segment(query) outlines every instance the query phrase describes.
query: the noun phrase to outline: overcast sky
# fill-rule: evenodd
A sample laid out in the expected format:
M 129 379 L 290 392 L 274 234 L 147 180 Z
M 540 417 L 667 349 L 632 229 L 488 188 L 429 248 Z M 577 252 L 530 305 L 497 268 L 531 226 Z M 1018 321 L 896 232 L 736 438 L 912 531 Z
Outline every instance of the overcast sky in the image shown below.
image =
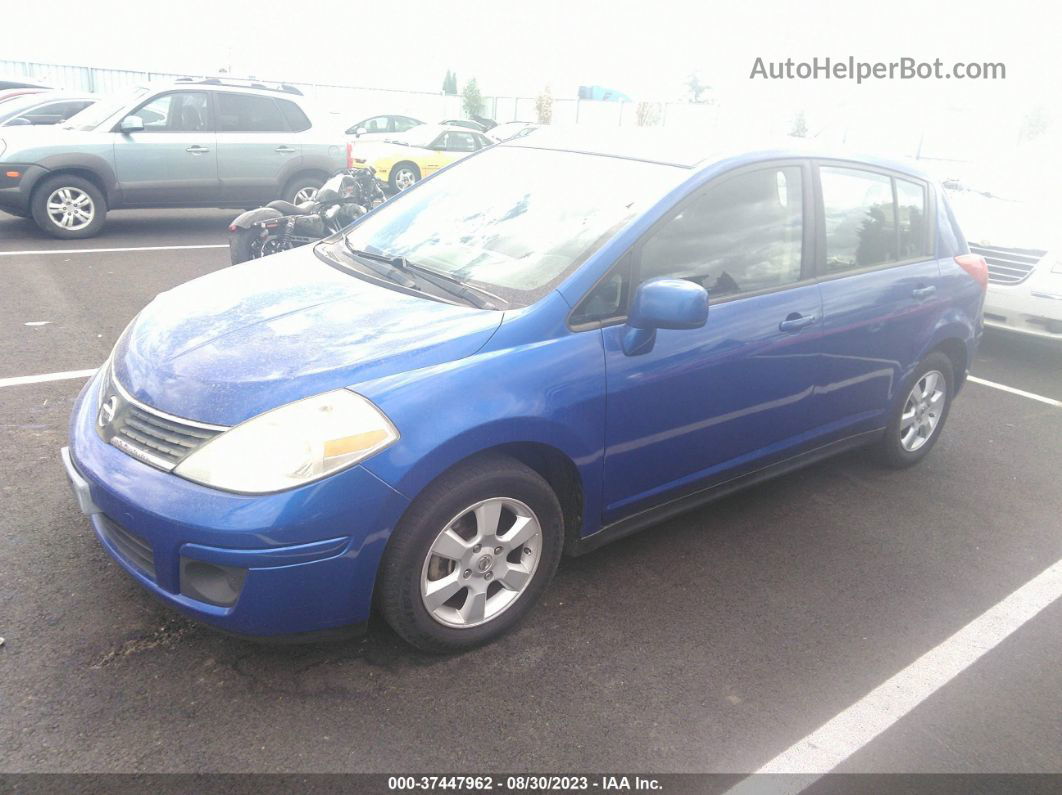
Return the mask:
M 739 3 L 624 0 L 591 3 L 574 0 L 420 2 L 341 0 L 289 3 L 184 0 L 174 3 L 121 0 L 50 0 L 45 3 L 7 2 L 3 12 L 5 35 L 2 58 L 204 73 L 229 64 L 238 72 L 295 80 L 326 80 L 377 87 L 438 91 L 447 68 L 456 70 L 461 81 L 476 75 L 485 93 L 536 95 L 547 82 L 558 96 L 573 95 L 578 84 L 595 83 L 614 87 L 638 98 L 668 99 L 682 95 L 685 76 L 696 71 L 720 91 L 769 93 L 778 87 L 749 83 L 748 74 L 757 55 L 769 59 L 854 56 L 865 60 L 892 60 L 904 55 L 925 59 L 1004 61 L 1008 66 L 1007 92 L 1010 96 L 1059 95 L 1057 79 L 1062 76 L 1057 10 L 1052 4 L 1006 0 L 928 3 L 923 0 L 793 2 L 748 0 Z M 837 90 L 821 82 L 782 87 L 815 96 Z M 947 87 L 961 94 L 990 94 L 999 87 L 982 84 Z M 881 85 L 860 87 L 865 95 L 883 89 Z
M 1062 47 L 1055 4 L 1027 0 L 892 0 L 888 2 L 760 0 L 678 2 L 674 0 L 616 0 L 594 3 L 577 0 L 474 0 L 421 2 L 342 0 L 291 3 L 184 0 L 174 3 L 116 0 L 25 2 L 7 1 L 2 15 L 6 36 L 0 58 L 172 72 L 211 73 L 226 65 L 236 74 L 297 82 L 324 82 L 396 89 L 439 92 L 446 69 L 456 70 L 460 83 L 475 75 L 485 95 L 534 96 L 549 84 L 555 97 L 574 97 L 580 84 L 599 84 L 620 90 L 637 99 L 662 100 L 684 99 L 686 78 L 693 72 L 713 88 L 709 95 L 726 112 L 726 129 L 735 130 L 747 119 L 786 124 L 796 111 L 806 111 L 811 132 L 852 124 L 886 142 L 925 125 L 935 145 L 953 135 L 992 148 L 991 131 L 1010 142 L 1021 119 L 1038 105 L 1048 109 L 1052 135 L 1062 136 Z M 849 82 L 749 80 L 754 61 L 851 56 L 864 61 L 894 61 L 906 55 L 921 60 L 1002 62 L 1006 66 L 1005 81 L 950 80 Z

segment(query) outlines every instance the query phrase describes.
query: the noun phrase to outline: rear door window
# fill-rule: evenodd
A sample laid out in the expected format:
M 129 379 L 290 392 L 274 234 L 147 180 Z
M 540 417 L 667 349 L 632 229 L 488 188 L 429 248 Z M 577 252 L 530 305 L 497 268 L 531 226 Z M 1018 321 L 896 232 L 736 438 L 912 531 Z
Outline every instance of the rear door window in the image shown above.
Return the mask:
M 825 242 L 825 274 L 831 274 L 900 262 L 930 256 L 930 241 L 927 231 L 927 197 L 924 183 L 853 168 L 824 166 L 819 169 L 824 212 Z
M 217 93 L 219 132 L 276 132 L 289 130 L 284 117 L 273 98 L 242 94 L 226 93 Z

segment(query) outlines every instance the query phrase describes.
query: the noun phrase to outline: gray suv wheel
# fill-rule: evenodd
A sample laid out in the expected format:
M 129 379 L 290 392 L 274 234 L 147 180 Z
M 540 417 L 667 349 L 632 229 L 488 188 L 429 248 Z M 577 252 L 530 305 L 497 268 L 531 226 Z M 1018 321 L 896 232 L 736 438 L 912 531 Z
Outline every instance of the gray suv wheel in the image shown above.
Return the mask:
M 68 239 L 85 238 L 97 235 L 104 223 L 107 209 L 104 197 L 95 185 L 81 177 L 61 174 L 45 180 L 34 192 L 31 204 L 32 216 L 39 227 L 48 234 L 58 238 Z

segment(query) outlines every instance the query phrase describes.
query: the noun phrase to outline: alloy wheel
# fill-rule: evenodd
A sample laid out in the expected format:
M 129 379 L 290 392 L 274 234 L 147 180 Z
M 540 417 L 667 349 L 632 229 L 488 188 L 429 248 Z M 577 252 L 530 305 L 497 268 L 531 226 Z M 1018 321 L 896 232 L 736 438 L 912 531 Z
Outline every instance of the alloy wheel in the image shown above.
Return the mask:
M 318 190 L 318 188 L 311 186 L 305 186 L 297 191 L 294 196 L 292 203 L 296 205 L 315 200 Z
M 408 168 L 404 168 L 399 170 L 395 178 L 395 183 L 399 190 L 404 190 L 412 186 L 416 181 L 416 176 L 412 170 Z
M 542 551 L 542 530 L 538 518 L 526 504 L 512 498 L 492 498 L 469 506 L 447 524 L 433 542 L 422 566 L 420 589 L 424 607 L 434 620 L 448 627 L 467 628 L 483 624 L 496 618 L 518 600 L 534 577 Z
M 75 187 L 61 187 L 52 192 L 49 196 L 46 203 L 46 209 L 49 219 L 57 226 L 63 229 L 74 231 L 83 229 L 91 224 L 95 217 L 95 205 L 89 194 Z
M 899 428 L 901 445 L 907 452 L 915 452 L 925 445 L 933 435 L 941 420 L 945 403 L 947 383 L 942 373 L 936 370 L 930 370 L 922 375 L 914 385 L 906 400 L 900 420 Z

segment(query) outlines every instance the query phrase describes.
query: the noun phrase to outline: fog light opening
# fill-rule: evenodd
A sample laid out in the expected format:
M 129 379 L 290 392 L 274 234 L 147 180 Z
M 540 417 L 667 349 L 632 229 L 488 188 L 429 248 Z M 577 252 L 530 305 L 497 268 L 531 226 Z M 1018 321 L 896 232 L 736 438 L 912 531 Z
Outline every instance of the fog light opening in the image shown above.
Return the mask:
M 180 586 L 182 595 L 220 607 L 229 607 L 235 604 L 241 592 L 248 570 L 243 568 L 218 565 L 181 557 L 180 562 Z

